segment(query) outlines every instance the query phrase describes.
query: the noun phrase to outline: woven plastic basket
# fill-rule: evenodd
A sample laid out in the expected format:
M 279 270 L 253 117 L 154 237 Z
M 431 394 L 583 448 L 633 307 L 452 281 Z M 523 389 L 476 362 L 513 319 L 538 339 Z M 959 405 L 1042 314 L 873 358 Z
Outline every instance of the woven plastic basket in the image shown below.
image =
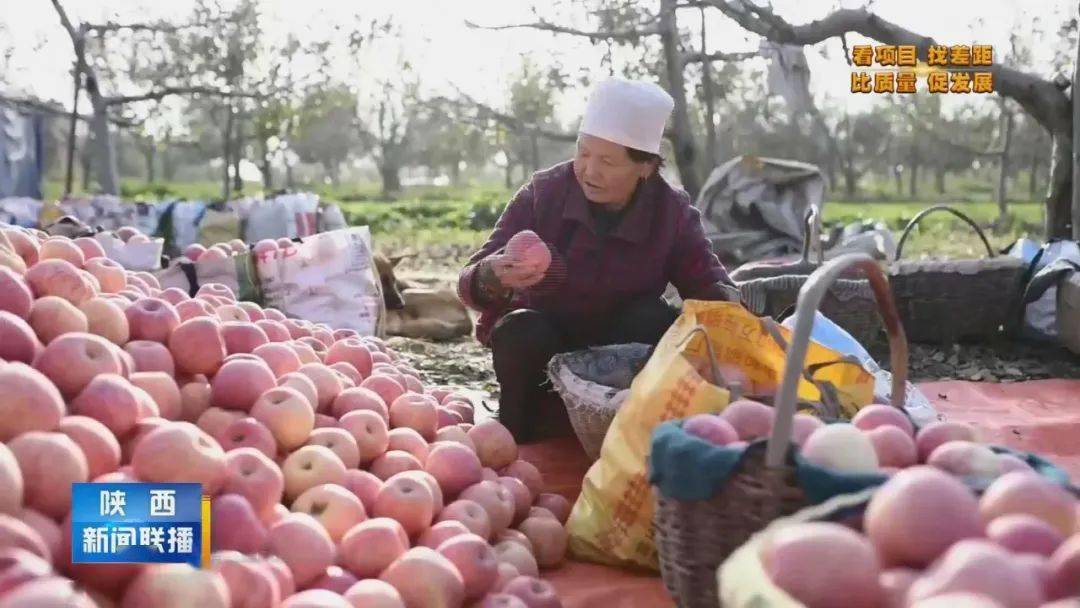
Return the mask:
M 895 260 L 889 270 L 890 282 L 904 326 L 910 341 L 949 344 L 958 341 L 991 339 L 1013 329 L 1016 306 L 1022 293 L 1024 268 L 1023 260 L 1010 256 L 996 256 L 984 233 L 972 219 L 953 207 L 941 205 L 924 209 L 909 222 L 899 241 Z M 901 260 L 904 245 L 913 230 L 924 217 L 939 210 L 951 213 L 966 223 L 977 233 L 987 250 L 988 259 L 929 260 Z
M 666 587 L 681 608 L 713 608 L 717 607 L 716 568 L 738 547 L 773 520 L 789 515 L 813 503 L 799 480 L 800 470 L 791 441 L 798 380 L 803 373 L 815 313 L 833 281 L 851 267 L 857 267 L 867 274 L 888 332 L 892 367 L 894 371 L 891 395 L 893 406 L 903 408 L 907 370 L 907 343 L 897 316 L 884 272 L 869 255 L 849 254 L 826 263 L 809 278 L 799 293 L 796 323 L 787 352 L 784 374 L 775 401 L 775 420 L 771 435 L 767 441 L 754 442 L 742 452 L 736 452 L 730 475 L 717 485 L 708 487 L 708 496 L 700 500 L 684 500 L 666 495 L 662 489 L 655 487 L 657 506 L 654 523 L 661 573 Z M 702 475 L 700 467 L 681 457 L 667 458 L 658 451 L 658 430 L 653 443 L 653 484 L 660 482 L 656 474 L 661 466 L 669 466 L 667 473 L 690 478 Z M 884 481 L 884 476 L 843 481 L 844 491 Z M 666 455 L 678 454 L 681 448 L 676 440 Z
M 823 264 L 823 253 L 820 247 L 821 214 L 816 206 L 810 205 L 805 219 L 806 227 L 801 260 L 795 263 L 771 265 L 751 265 L 742 267 L 732 272 L 732 278 L 740 289 L 744 305 L 757 315 L 779 318 L 794 306 L 799 292 L 812 272 Z M 821 304 L 821 312 L 842 327 L 866 348 L 876 350 L 884 341 L 873 293 L 868 281 L 864 279 L 841 278 L 831 284 Z M 812 252 L 816 260 L 811 260 Z
M 548 377 L 565 404 L 567 413 L 576 435 L 588 456 L 594 461 L 598 459 L 604 438 L 613 419 L 628 395 L 631 382 L 647 361 L 653 348 L 645 344 L 632 343 L 597 347 L 556 355 L 548 364 Z

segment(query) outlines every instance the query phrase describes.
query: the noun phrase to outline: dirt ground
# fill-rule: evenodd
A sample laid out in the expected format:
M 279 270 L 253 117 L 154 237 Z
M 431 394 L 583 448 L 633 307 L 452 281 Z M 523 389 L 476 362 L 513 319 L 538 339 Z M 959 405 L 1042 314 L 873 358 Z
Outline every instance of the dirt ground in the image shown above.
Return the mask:
M 958 380 L 988 382 L 1011 382 L 1050 378 L 1080 379 L 1080 357 L 1058 346 L 1009 341 L 989 344 L 962 344 L 943 347 L 924 344 L 909 344 L 909 379 L 914 382 L 941 380 Z M 425 375 L 428 382 L 455 386 L 465 389 L 493 412 L 497 405 L 498 388 L 491 365 L 490 351 L 478 344 L 473 337 L 469 336 L 446 342 L 437 342 L 394 337 L 388 342 Z M 402 274 L 406 278 L 430 285 L 451 287 L 456 277 L 456 269 L 441 263 L 436 267 L 420 268 L 413 266 Z M 888 367 L 887 354 L 883 353 L 877 358 L 884 367 Z

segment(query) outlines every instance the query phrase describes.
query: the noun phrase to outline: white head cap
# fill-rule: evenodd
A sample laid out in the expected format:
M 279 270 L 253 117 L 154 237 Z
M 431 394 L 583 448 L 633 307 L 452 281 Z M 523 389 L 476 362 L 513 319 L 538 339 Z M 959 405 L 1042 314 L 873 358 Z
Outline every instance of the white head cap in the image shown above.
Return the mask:
M 599 84 L 594 90 L 588 102 L 580 128 L 579 133 L 590 135 L 645 152 L 659 153 L 665 124 L 674 106 L 674 99 L 659 86 L 651 82 L 610 79 Z

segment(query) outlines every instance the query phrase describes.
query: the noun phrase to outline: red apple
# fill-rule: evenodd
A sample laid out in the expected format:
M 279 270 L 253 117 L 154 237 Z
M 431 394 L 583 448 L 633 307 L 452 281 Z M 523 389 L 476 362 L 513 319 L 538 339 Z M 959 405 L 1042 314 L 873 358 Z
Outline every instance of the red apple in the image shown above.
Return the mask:
M 410 537 L 416 537 L 430 526 L 434 515 L 434 497 L 429 487 L 422 481 L 406 475 L 396 474 L 387 479 L 376 497 L 373 513 L 374 517 L 389 517 L 400 522 Z
M 356 440 L 360 453 L 361 463 L 373 463 L 376 459 L 382 458 L 387 449 L 389 442 L 387 424 L 379 414 L 370 410 L 356 410 L 345 413 L 339 421 L 338 426 L 349 432 Z
M 513 496 L 504 486 L 495 481 L 482 481 L 465 489 L 460 495 L 461 499 L 475 502 L 483 507 L 488 514 L 491 527 L 491 534 L 496 535 L 509 527 L 513 519 L 515 511 L 515 504 Z
M 101 336 L 117 345 L 125 345 L 129 339 L 129 327 L 124 310 L 118 304 L 103 297 L 97 297 L 86 301 L 80 307 L 80 311 L 86 316 L 88 331 L 93 334 Z
M 333 427 L 317 428 L 312 431 L 307 440 L 307 445 L 321 445 L 330 449 L 340 458 L 347 469 L 354 469 L 358 467 L 360 462 L 360 450 L 355 438 L 345 429 Z
M 165 372 L 154 371 L 152 372 L 138 372 L 131 374 L 130 381 L 133 385 L 147 392 L 157 405 L 161 417 L 171 420 L 179 420 L 182 412 L 181 405 L 181 395 L 174 379 Z
M 438 553 L 447 558 L 455 567 L 463 578 L 466 600 L 475 600 L 484 596 L 494 585 L 497 578 L 498 563 L 493 549 L 486 540 L 476 535 L 470 533 L 449 538 L 437 548 Z
M 346 469 L 340 459 L 328 448 L 321 446 L 306 445 L 296 450 L 286 458 L 281 467 L 285 478 L 285 498 L 290 501 L 294 500 L 307 489 L 323 484 L 330 484 L 345 485 Z
M 70 404 L 71 413 L 94 419 L 103 424 L 114 436 L 121 437 L 127 434 L 142 416 L 139 405 L 140 395 L 137 389 L 127 380 L 117 374 L 101 374 L 94 377 Z M 7 370 L 2 370 L 0 374 L 1 379 Z M 0 401 L 4 393 L 0 391 Z
M 187 564 L 153 564 L 142 569 L 124 593 L 121 608 L 140 608 L 150 606 L 165 608 L 197 607 L 202 608 L 229 608 L 230 604 L 229 588 L 223 577 L 218 573 L 208 569 L 197 569 Z
M 240 495 L 246 498 L 260 517 L 264 517 L 268 513 L 281 501 L 284 491 L 284 476 L 280 468 L 266 455 L 253 448 L 241 447 L 230 450 L 225 456 L 227 474 L 222 492 Z
M 280 583 L 268 565 L 251 559 L 247 555 L 234 551 L 223 551 L 215 553 L 211 556 L 212 564 L 211 568 L 222 576 L 228 585 L 232 608 L 274 608 L 279 605 L 283 597 Z
M 19 362 L 27 364 L 32 364 L 37 354 L 42 347 L 31 325 L 22 319 L 6 311 L 0 311 L 0 359 L 11 362 Z M 66 301 L 60 300 L 66 304 Z
M 411 454 L 422 464 L 427 460 L 429 447 L 427 443 L 419 433 L 411 428 L 405 427 L 391 429 L 388 434 L 388 450 L 398 450 L 407 452 Z
M 252 353 L 264 360 L 278 379 L 286 374 L 297 371 L 301 365 L 300 361 L 294 350 L 284 344 L 272 342 L 271 343 L 263 344 L 252 350 Z
M 174 307 L 167 302 L 158 298 L 147 297 L 134 302 L 125 311 L 128 321 L 131 338 L 138 340 L 148 340 L 163 343 L 167 343 L 172 332 L 180 323 L 180 318 Z
M 56 430 L 72 439 L 80 448 L 86 460 L 88 467 L 88 478 L 92 480 L 106 473 L 114 471 L 120 466 L 121 454 L 120 445 L 116 438 L 108 428 L 100 422 L 92 418 L 84 416 L 66 416 L 60 420 Z
M 302 394 L 293 389 L 284 387 L 273 387 L 262 393 L 251 408 L 251 415 L 268 428 L 281 450 L 290 451 L 304 444 L 314 428 L 314 415 L 309 404 Z M 232 364 L 230 361 L 223 369 Z
M 46 296 L 35 300 L 31 309 L 28 322 L 43 344 L 47 344 L 63 334 L 74 332 L 86 332 L 88 328 L 88 320 L 86 316 L 80 309 L 65 299 L 55 296 Z M 10 315 L 9 319 L 19 320 L 14 315 Z
M 468 435 L 477 447 L 477 454 L 483 466 L 496 469 L 507 466 L 517 460 L 518 454 L 517 446 L 510 432 L 498 421 L 489 419 L 477 424 L 468 431 Z
M 344 597 L 351 602 L 353 608 L 405 608 L 404 600 L 393 586 L 383 581 L 376 579 L 366 579 L 358 582 L 345 592 Z
M 95 258 L 87 261 L 83 268 L 97 279 L 102 293 L 119 293 L 124 290 L 127 285 L 127 279 L 123 266 L 113 260 L 106 258 Z
M 405 530 L 399 522 L 393 519 L 376 517 L 362 522 L 347 531 L 341 540 L 338 551 L 340 563 L 357 577 L 363 579 L 376 577 L 409 549 L 409 540 Z
M 554 588 L 549 582 L 527 576 L 520 576 L 506 583 L 502 593 L 520 598 L 529 608 L 562 608 L 562 604 Z
M 260 358 L 242 359 L 226 361 L 211 380 L 211 400 L 213 405 L 224 408 L 246 411 L 251 410 L 260 396 L 277 386 L 277 381 L 269 367 Z
M 78 444 L 65 434 L 54 432 L 31 431 L 22 434 L 8 442 L 8 446 L 18 462 L 23 477 L 25 505 L 57 519 L 67 514 L 71 507 L 71 497 L 70 484 L 89 481 L 89 469 L 86 458 Z
M 480 505 L 474 501 L 461 499 L 449 504 L 435 517 L 437 522 L 452 520 L 458 521 L 465 525 L 472 533 L 486 539 L 491 538 L 491 522 L 487 511 Z
M 214 496 L 224 483 L 228 473 L 223 452 L 217 442 L 195 425 L 185 422 L 170 422 L 148 432 L 135 446 L 132 461 L 135 474 L 139 479 L 150 482 L 196 482 L 202 484 L 204 494 Z
M 326 568 L 333 564 L 335 557 L 335 546 L 325 529 L 312 516 L 305 513 L 290 513 L 269 528 L 269 551 L 283 560 L 289 567 L 298 586 L 304 587 L 315 580 L 325 572 Z
M 35 367 L 53 382 L 64 396 L 72 398 L 79 394 L 96 375 L 103 374 L 119 374 L 122 370 L 119 356 L 113 351 L 111 343 L 99 336 L 86 333 L 69 333 L 55 339 L 44 349 L 35 362 Z
M 406 452 L 397 450 L 391 450 L 376 458 L 370 465 L 369 470 L 378 477 L 384 481 L 399 473 L 412 470 L 422 470 L 423 466 L 414 456 Z M 358 412 L 349 415 L 354 415 Z
M 306 513 L 315 518 L 326 530 L 332 540 L 336 543 L 355 525 L 368 518 L 363 504 L 358 498 L 342 485 L 328 483 L 311 487 L 299 495 L 292 505 L 292 511 Z
M 401 595 L 407 606 L 462 606 L 465 596 L 465 587 L 463 578 L 450 560 L 433 550 L 423 547 L 417 547 L 409 550 L 391 564 L 378 578 L 393 585 Z
M 0 443 L 0 514 L 17 514 L 22 507 L 24 496 L 24 484 L 21 470 L 14 455 L 4 443 Z
M 448 520 L 437 522 L 421 534 L 417 540 L 416 545 L 436 549 L 446 541 L 451 538 L 461 535 L 470 535 L 472 534 L 468 528 L 460 522 L 455 520 Z
M 348 489 L 361 500 L 367 512 L 371 512 L 374 507 L 374 502 L 377 495 L 383 484 L 381 480 L 373 474 L 367 471 L 353 469 L 349 469 L 346 473 L 346 481 L 344 485 Z
M 369 410 L 377 412 L 388 424 L 390 420 L 387 405 L 377 393 L 369 389 L 358 386 L 341 391 L 332 404 L 330 410 L 333 416 L 340 418 L 349 412 L 356 410 Z
M 246 417 L 232 421 L 216 438 L 226 452 L 243 447 L 248 447 L 256 449 L 270 458 L 276 457 L 278 445 L 275 438 L 270 429 L 253 417 Z
M 537 467 L 531 463 L 523 460 L 517 460 L 512 463 L 500 471 L 500 475 L 516 478 L 522 482 L 528 490 L 531 497 L 530 502 L 540 495 L 544 490 L 544 485 L 542 475 Z
M 0 266 L 0 310 L 9 312 L 23 319 L 28 318 L 33 300 L 33 294 L 21 275 L 5 266 Z
M 211 512 L 211 543 L 213 551 L 232 550 L 247 553 L 258 553 L 266 547 L 268 540 L 268 533 L 252 504 L 241 494 L 222 494 L 212 499 Z

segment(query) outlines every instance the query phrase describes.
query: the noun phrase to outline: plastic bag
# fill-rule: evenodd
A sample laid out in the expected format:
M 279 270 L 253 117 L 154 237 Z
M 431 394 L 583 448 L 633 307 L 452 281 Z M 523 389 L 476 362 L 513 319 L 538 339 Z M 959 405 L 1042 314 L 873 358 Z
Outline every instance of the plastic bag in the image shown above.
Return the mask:
M 256 267 L 267 305 L 278 309 L 287 315 L 338 328 L 355 329 L 360 335 L 381 335 L 385 306 L 378 277 L 373 264 L 369 229 L 365 226 L 323 233 L 307 237 L 293 247 L 257 259 Z
M 151 238 L 148 242 L 127 243 L 107 232 L 97 233 L 94 237 L 102 247 L 107 257 L 121 264 L 125 269 L 135 271 L 155 271 L 161 268 L 161 258 L 164 246 L 164 240 L 160 238 Z
M 732 399 L 731 391 L 706 379 L 714 369 L 737 370 L 753 395 L 768 396 L 776 392 L 783 370 L 785 354 L 765 322 L 736 303 L 687 300 L 681 315 L 661 339 L 648 362 L 633 381 L 630 394 L 615 417 L 604 440 L 599 460 L 589 469 L 567 525 L 571 552 L 578 558 L 609 564 L 658 570 L 658 560 L 652 530 L 654 504 L 648 480 L 647 456 L 653 431 L 663 421 L 709 412 L 713 414 L 724 409 Z M 813 378 L 832 384 L 847 417 L 872 400 L 873 377 L 856 365 L 833 365 L 820 368 Z M 841 360 L 841 354 L 812 342 L 806 356 L 806 367 Z M 817 387 L 804 379 L 799 382 L 798 394 L 801 400 L 816 401 L 822 397 Z M 791 339 L 788 329 L 775 326 L 781 340 Z
M 166 268 L 154 273 L 162 288 L 178 287 L 193 297 L 204 284 L 215 283 L 225 285 L 232 290 L 238 301 L 264 302 L 254 266 L 254 258 L 252 254 L 245 253 L 222 259 L 201 260 L 193 263 L 178 258 Z

